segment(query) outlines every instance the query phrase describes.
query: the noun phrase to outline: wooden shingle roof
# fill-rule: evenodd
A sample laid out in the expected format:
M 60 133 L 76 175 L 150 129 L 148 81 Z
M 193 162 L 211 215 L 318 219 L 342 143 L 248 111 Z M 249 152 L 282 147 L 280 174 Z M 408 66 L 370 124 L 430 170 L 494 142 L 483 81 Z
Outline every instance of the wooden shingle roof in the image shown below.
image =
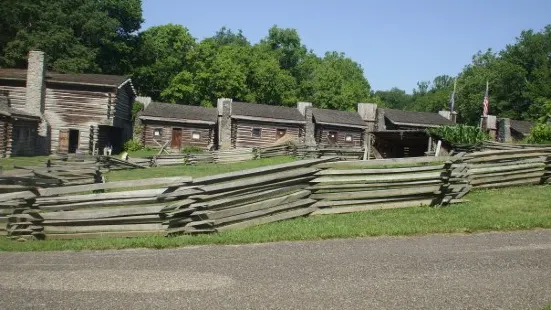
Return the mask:
M 529 121 L 515 120 L 510 120 L 510 126 L 511 130 L 515 131 L 521 134 L 526 136 L 530 134 L 530 131 L 533 126 L 535 126 L 535 123 Z
M 45 77 L 45 82 L 79 85 L 86 85 L 108 87 L 118 87 L 130 79 L 126 76 L 97 74 L 67 74 L 52 72 L 46 72 Z M 0 79 L 9 80 L 16 80 L 25 81 L 27 77 L 27 70 L 23 69 L 0 69 Z
M 437 113 L 427 112 L 421 112 L 405 111 L 385 108 L 384 111 L 385 118 L 387 119 L 395 125 L 418 127 L 432 127 L 444 125 L 455 125 L 452 121 L 444 117 Z
M 172 122 L 196 123 L 215 124 L 218 116 L 216 108 L 210 108 L 199 106 L 194 106 L 177 104 L 156 102 L 152 102 L 147 107 L 139 118 L 146 120 L 152 120 Z
M 232 118 L 250 119 L 254 120 L 265 121 L 300 123 L 304 123 L 306 118 L 295 108 L 271 105 L 260 104 L 239 102 L 232 102 L 231 114 Z
M 321 124 L 330 125 L 334 125 L 348 127 L 356 127 L 363 128 L 365 127 L 365 123 L 361 117 L 357 112 L 351 112 L 335 110 L 313 108 L 312 113 L 314 117 L 316 123 Z

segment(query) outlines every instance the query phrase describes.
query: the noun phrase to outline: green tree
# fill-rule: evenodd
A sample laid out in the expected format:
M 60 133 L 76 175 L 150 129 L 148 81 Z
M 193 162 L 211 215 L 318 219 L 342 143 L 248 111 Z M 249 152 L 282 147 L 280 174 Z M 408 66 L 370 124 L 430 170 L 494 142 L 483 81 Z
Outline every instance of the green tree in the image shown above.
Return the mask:
M 0 65 L 10 67 L 25 68 L 28 51 L 34 49 L 40 49 L 46 53 L 48 69 L 63 72 L 93 72 L 113 74 L 120 74 L 128 72 L 131 68 L 131 61 L 132 53 L 136 43 L 136 33 L 139 29 L 143 20 L 140 0 L 59 0 L 55 1 L 43 0 L 30 1 L 4 0 L 0 12 Z
M 186 28 L 180 25 L 169 24 L 165 25 L 152 27 L 139 34 L 139 48 L 136 54 L 136 68 L 133 75 L 133 80 L 140 93 L 150 96 L 155 100 L 160 99 L 161 92 L 168 86 L 171 81 L 184 67 L 188 66 L 188 55 L 193 49 L 196 44 L 195 40 Z
M 387 91 L 378 91 L 374 92 L 373 96 L 379 97 L 380 99 L 386 107 L 394 109 L 407 110 L 411 108 L 414 103 L 412 95 L 407 94 L 404 90 L 395 87 Z

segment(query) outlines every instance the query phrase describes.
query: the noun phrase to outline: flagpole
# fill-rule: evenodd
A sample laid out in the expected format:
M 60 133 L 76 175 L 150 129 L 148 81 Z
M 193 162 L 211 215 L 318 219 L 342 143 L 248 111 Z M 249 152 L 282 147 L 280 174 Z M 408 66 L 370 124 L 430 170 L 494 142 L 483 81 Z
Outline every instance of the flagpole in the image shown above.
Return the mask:
M 480 128 L 484 131 L 488 130 L 487 129 L 487 115 L 484 115 L 488 113 L 484 113 L 485 105 L 486 100 L 488 100 L 490 99 L 486 97 L 489 97 L 489 82 L 487 79 L 486 87 L 486 91 L 484 96 L 483 107 L 483 112 L 481 116 Z
M 457 122 L 457 112 L 455 112 L 455 98 L 457 82 L 457 78 L 458 77 L 454 78 L 454 87 L 452 95 L 454 97 L 453 100 L 454 102 L 453 109 L 450 109 L 451 119 L 452 122 L 455 123 Z

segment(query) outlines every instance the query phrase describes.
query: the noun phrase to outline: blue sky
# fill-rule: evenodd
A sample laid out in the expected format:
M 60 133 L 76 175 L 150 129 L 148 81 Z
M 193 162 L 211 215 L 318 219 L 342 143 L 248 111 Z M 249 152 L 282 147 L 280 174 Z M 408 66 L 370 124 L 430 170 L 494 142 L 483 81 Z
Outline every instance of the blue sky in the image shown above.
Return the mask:
M 529 29 L 540 30 L 547 24 L 551 24 L 551 0 L 409 0 L 316 0 L 281 0 L 277 1 L 249 0 L 197 0 L 193 1 L 171 0 L 144 0 L 143 13 L 145 21 L 143 28 L 170 23 L 180 24 L 187 27 L 195 38 L 200 39 L 211 36 L 224 25 L 232 30 L 242 29 L 246 37 L 254 44 L 266 36 L 269 28 L 274 25 L 284 28 L 296 28 L 304 44 L 319 55 L 335 50 L 345 54 L 360 63 L 373 89 L 389 89 L 395 86 L 410 92 L 418 81 L 429 80 L 440 74 L 456 75 L 468 63 L 477 51 L 489 48 L 499 50 L 512 43 L 522 30 Z

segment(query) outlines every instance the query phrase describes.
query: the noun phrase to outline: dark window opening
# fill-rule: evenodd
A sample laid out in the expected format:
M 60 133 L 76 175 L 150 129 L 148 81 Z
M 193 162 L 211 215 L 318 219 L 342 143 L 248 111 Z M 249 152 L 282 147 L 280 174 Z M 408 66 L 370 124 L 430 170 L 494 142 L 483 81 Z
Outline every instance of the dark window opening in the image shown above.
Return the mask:
M 337 143 L 337 139 L 338 137 L 337 132 L 333 131 L 330 131 L 328 134 L 328 139 L 331 144 L 335 144 Z
M 286 129 L 277 129 L 276 138 L 277 139 L 279 139 L 285 136 L 286 134 Z
M 255 137 L 261 137 L 261 128 L 253 128 L 252 131 L 252 136 Z
M 79 142 L 79 130 L 71 129 L 69 131 L 69 143 L 68 152 L 71 153 L 75 153 L 78 148 Z

